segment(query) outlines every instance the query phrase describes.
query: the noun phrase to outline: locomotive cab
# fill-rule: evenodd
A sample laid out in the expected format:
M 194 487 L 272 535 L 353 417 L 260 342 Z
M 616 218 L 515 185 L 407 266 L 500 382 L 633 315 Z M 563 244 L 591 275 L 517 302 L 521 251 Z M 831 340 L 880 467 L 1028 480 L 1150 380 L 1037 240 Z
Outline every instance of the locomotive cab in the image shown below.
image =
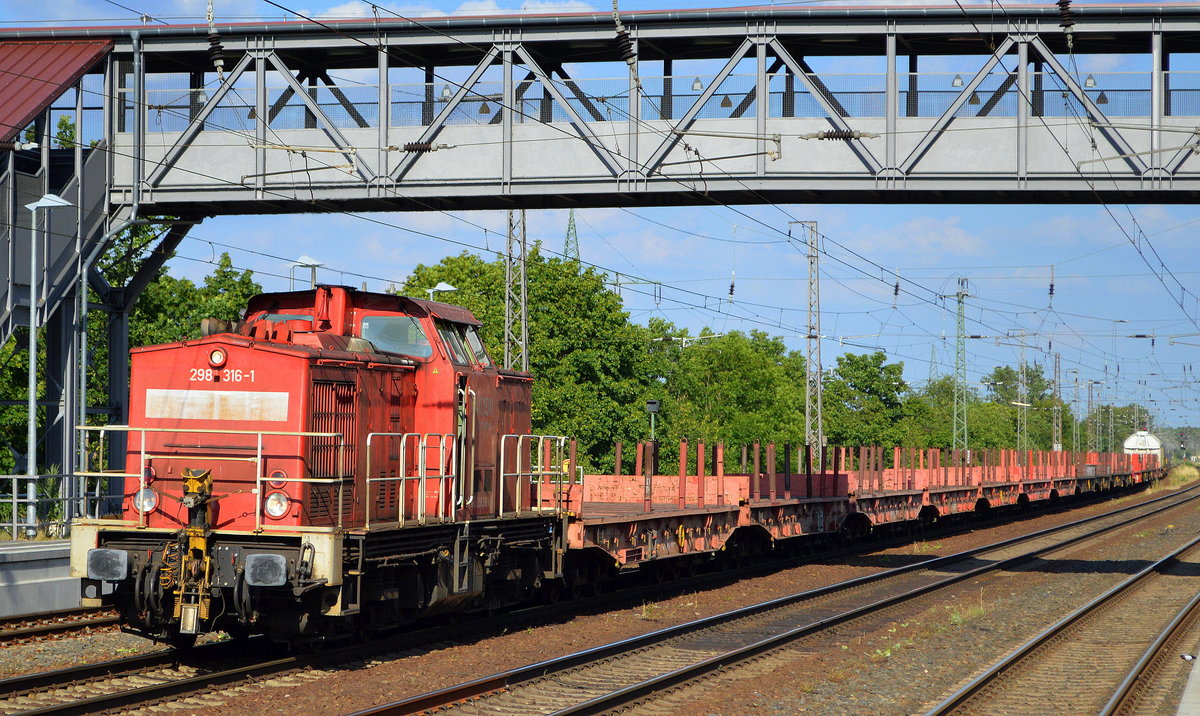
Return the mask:
M 560 575 L 551 543 L 563 539 L 560 511 L 547 495 L 569 479 L 565 438 L 530 435 L 530 375 L 496 367 L 479 339 L 480 324 L 468 310 L 447 304 L 323 285 L 315 290 L 262 295 L 252 299 L 236 329 L 185 342 L 133 349 L 129 425 L 86 430 L 98 441 L 125 439 L 125 465 L 119 472 L 91 472 L 121 487 L 120 518 L 83 521 L 73 529 L 72 572 L 83 580 L 85 600 L 96 600 L 102 581 L 115 584 L 115 601 L 130 626 L 156 638 L 175 638 L 217 629 L 264 631 L 285 639 L 355 628 L 392 625 L 430 611 L 508 603 L 526 598 L 545 575 Z

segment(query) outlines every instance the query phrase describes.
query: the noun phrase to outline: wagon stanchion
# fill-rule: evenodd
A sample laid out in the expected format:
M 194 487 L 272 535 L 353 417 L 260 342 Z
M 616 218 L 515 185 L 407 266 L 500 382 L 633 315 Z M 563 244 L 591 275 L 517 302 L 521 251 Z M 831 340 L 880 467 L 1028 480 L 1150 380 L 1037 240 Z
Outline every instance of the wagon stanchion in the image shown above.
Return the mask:
M 650 461 L 647 458 L 647 445 L 639 440 L 637 446 L 635 460 L 635 474 L 642 476 L 644 481 L 643 504 L 643 512 L 649 513 L 652 508 L 652 484 L 651 471 L 646 467 Z
M 792 483 L 791 460 L 791 443 L 785 443 L 784 448 L 784 462 L 783 466 L 784 472 L 784 499 L 788 500 L 792 499 Z
M 777 479 L 776 452 L 775 444 L 773 442 L 768 444 L 766 450 L 768 486 L 768 494 L 771 503 L 776 503 L 777 494 L 776 477 Z
M 725 469 L 724 446 L 723 442 L 718 442 L 716 448 L 715 464 L 716 480 L 716 501 L 718 506 L 723 506 L 726 504 L 724 483 Z
M 679 444 L 678 487 L 677 500 L 677 508 L 681 510 L 686 509 L 686 492 L 688 469 L 688 444 L 686 440 L 681 440 Z
M 760 497 L 760 482 L 761 474 L 760 470 L 761 466 L 760 459 L 760 445 L 756 440 L 753 444 L 753 459 L 752 472 L 749 479 L 750 484 L 749 489 L 749 498 L 752 502 Z
M 805 473 L 805 487 L 804 498 L 811 498 L 813 495 L 813 462 L 812 445 L 805 443 L 803 454 L 803 461 Z

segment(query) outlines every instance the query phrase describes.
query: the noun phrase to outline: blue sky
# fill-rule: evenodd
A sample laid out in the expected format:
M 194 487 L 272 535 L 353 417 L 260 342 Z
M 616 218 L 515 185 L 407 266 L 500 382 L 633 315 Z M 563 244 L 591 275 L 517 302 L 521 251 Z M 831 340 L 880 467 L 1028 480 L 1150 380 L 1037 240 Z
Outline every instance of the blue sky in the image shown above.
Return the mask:
M 1062 354 L 1064 398 L 1071 401 L 1075 368 L 1086 396 L 1086 380 L 1102 380 L 1104 401 L 1151 401 L 1160 425 L 1200 424 L 1195 419 L 1199 335 L 1196 278 L 1200 273 L 1194 247 L 1200 212 L 1195 206 L 968 206 L 797 205 L 724 207 L 714 205 L 672 209 L 581 209 L 576 215 L 583 259 L 613 272 L 662 283 L 661 297 L 644 283 L 625 289 L 626 307 L 637 321 L 659 316 L 696 332 L 707 325 L 717 332 L 758 328 L 784 337 L 789 346 L 802 351 L 806 301 L 806 258 L 785 237 L 790 220 L 816 220 L 827 239 L 822 264 L 823 349 L 826 366 L 842 351 L 885 350 L 892 359 L 904 362 L 909 381 L 922 384 L 932 372 L 944 375 L 953 370 L 954 329 L 953 295 L 959 278 L 969 279 L 967 333 L 991 336 L 1027 331 L 1027 360 L 1047 364 L 1052 351 Z M 196 228 L 170 266 L 173 274 L 198 278 L 209 272 L 214 255 L 229 250 L 236 266 L 254 269 L 265 290 L 287 289 L 290 260 L 306 254 L 325 263 L 318 280 L 382 289 L 401 282 L 416 263 L 433 263 L 468 246 L 482 253 L 503 248 L 504 213 L 498 212 L 373 214 L 384 222 L 444 237 L 441 242 L 344 214 L 211 218 Z M 85 22 L 133 24 L 142 13 L 171 22 L 203 22 L 206 0 L 64 0 L 54 3 L 0 0 L 0 19 L 4 26 Z M 427 15 L 606 10 L 607 5 L 566 0 L 434 0 L 386 5 L 399 14 Z M 1018 363 L 1017 341 L 982 338 L 968 341 L 969 373 L 973 382 L 997 365 Z M 567 222 L 566 211 L 530 212 L 530 237 L 560 252 Z M 217 21 L 280 17 L 280 10 L 260 2 L 215 0 Z M 365 2 L 298 0 L 286 4 L 306 14 L 349 17 L 369 14 Z M 698 0 L 622 0 L 622 10 L 729 6 L 741 3 Z M 1143 58 L 1080 57 L 1082 71 L 1142 70 Z M 921 65 L 922 72 L 956 71 L 953 59 L 932 60 Z M 1179 308 L 1177 283 L 1163 272 L 1159 261 L 1190 289 Z M 1126 237 L 1139 232 L 1151 269 Z M 1052 311 L 1048 294 L 1052 265 L 1056 279 Z M 1172 69 L 1194 69 L 1185 57 Z M 733 304 L 728 303 L 732 275 L 736 274 Z M 892 294 L 898 273 L 903 292 Z M 835 63 L 817 71 L 838 71 Z

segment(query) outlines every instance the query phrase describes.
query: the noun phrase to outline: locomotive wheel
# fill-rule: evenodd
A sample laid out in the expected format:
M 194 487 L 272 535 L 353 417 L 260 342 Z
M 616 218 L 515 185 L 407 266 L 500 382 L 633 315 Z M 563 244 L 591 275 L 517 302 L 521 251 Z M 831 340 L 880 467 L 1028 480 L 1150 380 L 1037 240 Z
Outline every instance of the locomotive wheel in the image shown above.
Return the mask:
M 562 580 L 555 580 L 550 582 L 544 583 L 542 591 L 544 601 L 548 604 L 556 604 L 562 602 L 567 596 L 567 591 Z
M 170 645 L 177 651 L 182 652 L 190 651 L 195 646 L 198 636 L 195 634 L 182 634 L 176 633 L 169 638 Z

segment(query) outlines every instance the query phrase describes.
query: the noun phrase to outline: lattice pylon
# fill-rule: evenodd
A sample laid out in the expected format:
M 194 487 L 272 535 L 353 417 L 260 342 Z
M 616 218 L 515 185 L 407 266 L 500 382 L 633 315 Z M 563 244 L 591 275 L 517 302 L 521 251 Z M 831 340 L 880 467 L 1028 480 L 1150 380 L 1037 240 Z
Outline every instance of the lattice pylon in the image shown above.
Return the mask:
M 570 209 L 568 222 L 564 246 L 564 255 L 566 259 L 580 262 L 580 251 L 576 223 L 574 209 Z
M 965 299 L 969 296 L 967 278 L 959 278 L 959 290 L 955 293 L 957 300 L 956 325 L 954 407 L 953 418 L 953 438 L 952 445 L 954 449 L 966 451 L 968 444 L 967 408 L 968 398 L 965 320 Z
M 528 343 L 527 290 L 526 258 L 527 254 L 526 214 L 524 209 L 508 211 L 508 225 L 505 261 L 505 312 L 504 335 L 504 364 L 506 368 L 529 371 Z

